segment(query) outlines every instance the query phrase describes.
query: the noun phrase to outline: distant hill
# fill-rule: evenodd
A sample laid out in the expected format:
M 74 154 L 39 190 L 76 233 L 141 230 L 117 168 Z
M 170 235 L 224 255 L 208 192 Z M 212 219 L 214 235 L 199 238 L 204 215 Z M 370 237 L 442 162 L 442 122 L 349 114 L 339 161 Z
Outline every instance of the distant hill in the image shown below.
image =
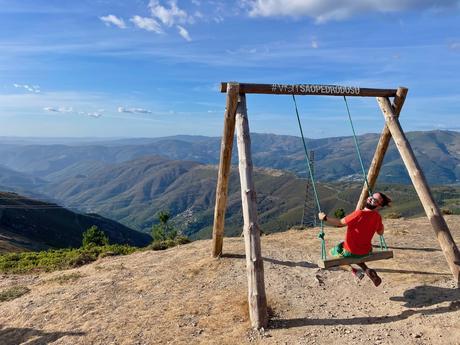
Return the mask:
M 220 145 L 220 137 L 188 136 L 174 136 L 172 137 L 89 141 L 63 140 L 66 144 L 37 144 L 37 139 L 30 141 L 0 140 L 0 164 L 10 169 L 32 175 L 53 182 L 68 179 L 107 166 L 124 162 L 143 157 L 159 155 L 176 160 L 188 160 L 206 164 L 217 164 L 219 159 Z M 431 131 L 427 132 L 408 132 L 407 136 L 424 171 L 429 182 L 436 184 L 456 183 L 460 182 L 460 133 L 451 131 Z M 318 179 L 323 181 L 356 180 L 360 178 L 361 172 L 352 137 L 335 137 L 337 138 L 308 139 L 308 147 L 315 151 L 315 164 Z M 252 133 L 253 158 L 255 166 L 288 170 L 305 177 L 305 160 L 300 138 L 291 136 Z M 395 148 L 391 143 L 381 172 L 380 181 L 394 183 L 410 183 L 409 177 Z M 364 163 L 368 166 L 372 158 L 379 136 L 378 134 L 365 134 L 358 137 L 363 155 Z M 236 149 L 233 153 L 233 162 L 236 163 Z
M 189 161 L 174 161 L 158 156 L 154 156 L 117 164 L 96 170 L 87 176 L 79 176 L 62 182 L 51 184 L 47 187 L 47 191 L 67 207 L 80 209 L 86 212 L 95 212 L 120 222 L 140 231 L 148 231 L 157 220 L 157 213 L 162 210 L 170 210 L 174 220 L 186 234 L 194 238 L 206 238 L 210 237 L 213 218 L 217 172 L 217 167 Z M 281 231 L 300 223 L 304 205 L 306 180 L 299 178 L 293 173 L 271 169 L 259 168 L 254 171 L 259 211 L 259 220 L 265 232 Z M 318 188 L 322 206 L 328 212 L 333 212 L 338 208 L 343 208 L 348 212 L 354 209 L 362 184 L 344 181 L 339 183 L 319 183 Z M 240 235 L 242 223 L 240 185 L 237 169 L 232 169 L 229 187 L 228 208 L 226 216 L 226 230 L 228 235 Z M 390 191 L 395 201 L 395 207 L 387 212 L 400 212 L 405 216 L 421 214 L 422 208 L 411 186 L 399 185 L 380 185 L 381 190 Z M 435 187 L 435 195 L 438 200 L 453 200 L 454 209 L 460 210 L 460 205 L 455 206 L 460 194 L 460 187 Z M 316 210 L 312 202 L 309 219 L 313 219 Z
M 96 225 L 106 233 L 111 243 L 124 243 L 132 245 L 143 246 L 149 243 L 151 239 L 149 235 L 135 231 L 114 221 L 95 214 L 78 214 L 56 205 L 26 198 L 17 194 L 0 192 L 0 252 L 5 251 L 32 250 L 52 248 L 80 247 L 82 239 L 82 233 L 92 225 Z
M 28 174 L 15 171 L 0 165 L 0 185 L 3 189 L 8 188 L 12 188 L 16 190 L 20 189 L 27 190 L 34 190 L 42 186 L 48 182 L 36 177 Z

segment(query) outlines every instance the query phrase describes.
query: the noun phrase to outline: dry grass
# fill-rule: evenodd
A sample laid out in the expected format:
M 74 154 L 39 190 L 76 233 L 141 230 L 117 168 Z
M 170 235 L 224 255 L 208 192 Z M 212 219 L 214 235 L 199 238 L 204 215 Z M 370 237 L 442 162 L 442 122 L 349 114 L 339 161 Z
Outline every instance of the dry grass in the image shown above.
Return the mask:
M 369 264 L 380 272 L 384 284 L 375 289 L 367 278 L 358 284 L 349 273 L 341 270 L 321 271 L 315 265 L 319 250 L 317 230 L 291 231 L 262 237 L 267 296 L 271 319 L 269 327 L 263 333 L 250 330 L 247 303 L 246 274 L 243 238 L 226 238 L 224 244 L 225 255 L 219 259 L 210 258 L 210 241 L 201 241 L 160 252 L 147 251 L 121 257 L 108 257 L 86 266 L 67 271 L 20 276 L 5 274 L 0 282 L 0 288 L 4 290 L 18 285 L 27 286 L 31 291 L 26 295 L 0 304 L 0 322 L 8 332 L 0 332 L 0 344 L 42 343 L 63 344 L 326 344 L 358 343 L 367 344 L 458 344 L 460 337 L 460 291 L 453 288 L 451 276 L 428 221 L 422 218 L 407 220 L 385 220 L 388 245 L 394 248 L 396 259 Z M 460 216 L 447 216 L 457 242 L 460 242 Z M 342 230 L 326 228 L 328 247 L 343 237 Z
M 23 286 L 13 286 L 0 292 L 0 302 L 10 301 L 20 297 L 30 292 L 30 288 Z

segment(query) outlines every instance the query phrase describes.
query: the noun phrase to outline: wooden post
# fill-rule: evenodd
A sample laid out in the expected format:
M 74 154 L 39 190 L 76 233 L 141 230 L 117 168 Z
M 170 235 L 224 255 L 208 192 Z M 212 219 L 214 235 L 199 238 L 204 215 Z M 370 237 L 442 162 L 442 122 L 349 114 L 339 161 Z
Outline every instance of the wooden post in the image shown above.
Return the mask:
M 216 201 L 215 205 L 213 229 L 212 247 L 212 257 L 219 257 L 222 253 L 224 230 L 224 224 L 228 190 L 228 182 L 230 173 L 232 150 L 235 128 L 235 117 L 238 101 L 239 87 L 239 83 L 229 83 L 227 89 L 226 109 L 224 117 L 224 126 L 221 145 L 220 160 L 216 193 Z
M 266 295 L 265 292 L 263 259 L 261 254 L 260 233 L 257 216 L 257 210 L 256 193 L 253 178 L 253 167 L 251 153 L 251 144 L 249 127 L 247 115 L 245 95 L 240 93 L 236 117 L 237 142 L 239 159 L 239 170 L 241 186 L 241 192 L 243 216 L 244 220 L 244 234 L 246 257 L 248 288 L 248 295 L 249 313 L 252 327 L 257 328 L 266 327 L 268 322 Z
M 370 188 L 374 189 L 376 181 L 378 177 L 381 167 L 383 163 L 384 157 L 389 145 L 391 138 L 391 134 L 386 124 L 385 124 L 384 128 L 380 137 L 375 153 L 368 172 L 367 178 Z M 399 117 L 402 108 L 407 94 L 408 90 L 407 88 L 399 87 L 396 94 L 393 104 L 393 108 L 395 116 Z M 357 204 L 356 209 L 362 209 L 370 192 L 365 182 L 359 199 Z
M 434 200 L 426 181 L 425 177 L 416 159 L 408 140 L 405 136 L 388 98 L 380 97 L 377 100 L 385 118 L 386 124 L 395 142 L 397 148 L 401 156 L 427 216 L 430 221 L 439 242 L 441 248 L 446 258 L 447 262 L 456 282 L 460 284 L 460 253 L 453 239 L 449 229 L 437 205 Z

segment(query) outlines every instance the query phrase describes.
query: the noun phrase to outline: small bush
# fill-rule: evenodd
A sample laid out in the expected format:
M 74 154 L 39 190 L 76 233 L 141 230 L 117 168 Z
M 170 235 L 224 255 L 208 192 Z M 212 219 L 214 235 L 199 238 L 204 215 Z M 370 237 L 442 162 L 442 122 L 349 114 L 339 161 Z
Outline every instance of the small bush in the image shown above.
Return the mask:
M 29 292 L 30 292 L 30 289 L 24 286 L 17 286 L 6 289 L 0 292 L 0 302 L 9 301 L 16 299 Z
M 185 236 L 180 235 L 182 236 L 175 237 L 177 238 L 173 240 L 171 239 L 167 239 L 163 241 L 155 241 L 148 247 L 153 250 L 163 250 L 179 245 L 186 244 L 192 242 Z
M 149 248 L 153 250 L 163 250 L 179 245 L 189 243 L 190 241 L 186 236 L 180 235 L 178 231 L 169 221 L 171 217 L 170 213 L 165 211 L 158 212 L 158 217 L 159 223 L 153 226 L 151 232 L 153 241 Z
M 338 219 L 343 219 L 341 218 L 345 217 L 345 210 L 342 208 L 337 209 L 334 213 L 334 217 Z
M 69 282 L 73 282 L 79 279 L 84 276 L 81 273 L 77 272 L 75 272 L 75 273 L 59 275 L 59 276 L 47 280 L 47 282 L 56 282 L 62 285 L 63 284 Z
M 442 214 L 445 215 L 452 215 L 453 213 L 453 211 L 451 209 L 447 208 L 442 208 L 441 211 Z
M 84 232 L 83 235 L 82 246 L 84 247 L 95 246 L 104 246 L 109 244 L 109 242 L 108 238 L 104 232 L 97 227 L 98 226 L 93 225 Z
M 402 214 L 398 212 L 390 212 L 392 213 L 388 213 L 385 217 L 388 219 L 398 219 L 402 218 Z
M 180 235 L 176 237 L 176 241 L 175 239 L 177 245 L 181 245 L 190 243 L 191 242 L 189 238 L 185 236 L 181 235 Z
M 174 240 L 178 235 L 178 231 L 174 227 L 169 221 L 171 217 L 170 213 L 165 211 L 160 211 L 158 215 L 159 223 L 153 226 L 151 231 L 152 237 L 154 242 L 170 240 Z
M 0 272 L 11 273 L 28 273 L 34 271 L 45 271 L 47 272 L 78 267 L 92 262 L 102 257 L 106 256 L 108 252 L 110 256 L 117 255 L 125 255 L 130 254 L 141 249 L 125 245 L 117 245 L 95 246 L 93 245 L 86 248 L 49 250 L 48 251 L 15 253 L 0 255 Z

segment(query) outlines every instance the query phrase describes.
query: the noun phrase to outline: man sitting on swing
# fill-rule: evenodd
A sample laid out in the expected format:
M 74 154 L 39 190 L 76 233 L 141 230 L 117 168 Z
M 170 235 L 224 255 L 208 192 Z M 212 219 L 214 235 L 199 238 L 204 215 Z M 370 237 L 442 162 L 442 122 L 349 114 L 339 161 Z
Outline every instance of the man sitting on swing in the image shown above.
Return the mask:
M 365 207 L 361 210 L 356 210 L 350 214 L 341 219 L 329 217 L 323 212 L 319 213 L 319 219 L 331 225 L 338 227 L 342 227 L 347 226 L 345 241 L 340 243 L 331 249 L 330 254 L 333 256 L 337 256 L 353 258 L 361 258 L 369 255 L 372 251 L 372 246 L 371 242 L 375 233 L 383 236 L 384 228 L 381 217 L 378 210 L 386 206 L 390 206 L 391 199 L 383 193 L 377 192 L 367 198 Z M 359 264 L 363 271 L 352 268 L 352 273 L 360 279 L 364 277 L 363 270 L 368 277 L 372 280 L 375 286 L 379 286 L 381 282 L 381 278 L 377 274 L 375 270 L 369 269 L 365 263 Z

